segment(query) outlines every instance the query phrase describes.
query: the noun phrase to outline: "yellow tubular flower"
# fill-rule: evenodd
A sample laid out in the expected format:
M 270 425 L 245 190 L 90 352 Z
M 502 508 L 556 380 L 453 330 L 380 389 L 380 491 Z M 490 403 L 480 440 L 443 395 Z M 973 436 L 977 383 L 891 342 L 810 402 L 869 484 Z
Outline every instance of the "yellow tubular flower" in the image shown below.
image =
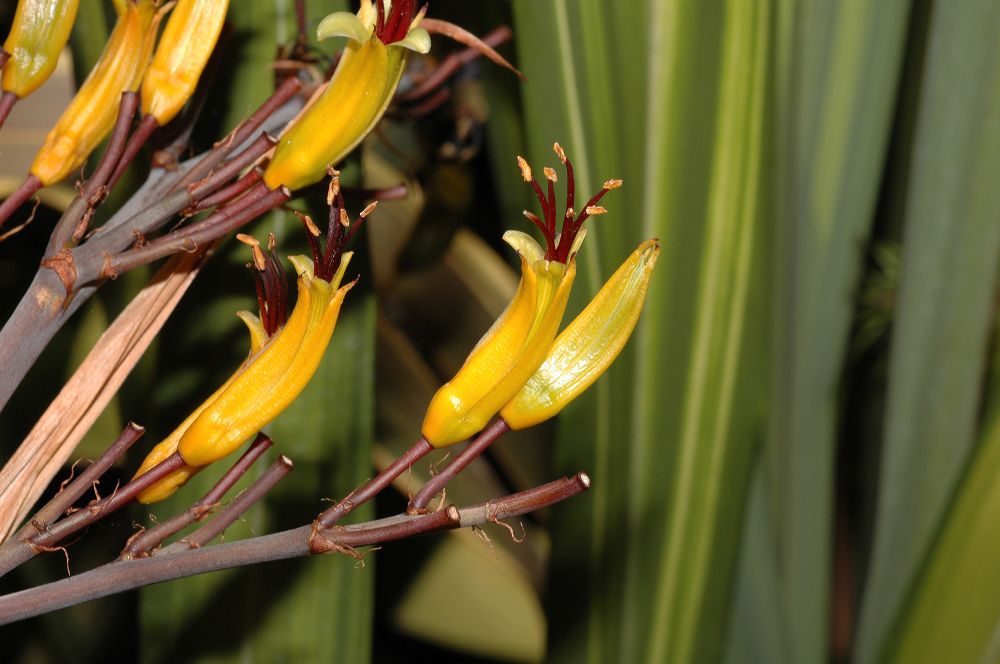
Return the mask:
M 607 210 L 598 204 L 608 192 L 621 186 L 621 180 L 607 180 L 599 191 L 588 200 L 579 214 L 574 209 L 575 179 L 572 165 L 558 142 L 552 148 L 566 169 L 567 193 L 565 214 L 557 215 L 554 184 L 559 180 L 554 170 L 546 166 L 547 194 L 534 178 L 530 166 L 524 158 L 517 157 L 522 178 L 532 186 L 542 210 L 542 218 L 525 210 L 525 215 L 541 232 L 545 239 L 544 249 L 528 234 L 509 230 L 503 238 L 521 254 L 522 278 L 515 296 L 505 311 L 474 349 L 455 377 L 439 389 L 429 405 L 422 428 L 423 437 L 433 446 L 440 447 L 460 442 L 479 432 L 524 386 L 539 368 L 551 348 L 562 319 L 575 275 L 575 257 L 586 235 L 583 224 L 589 217 L 603 215 Z
M 633 331 L 643 306 L 650 278 L 659 253 L 658 240 L 648 240 L 640 245 L 603 286 L 592 301 L 556 339 L 543 363 L 512 400 L 499 411 L 501 416 L 513 430 L 534 426 L 554 416 L 596 381 L 618 356 Z
M 18 3 L 12 27 L 2 48 L 11 56 L 3 69 L 2 82 L 3 90 L 23 99 L 39 87 L 54 71 L 61 51 L 68 40 L 77 12 L 79 0 L 22 0 Z
M 163 126 L 175 117 L 193 93 L 200 77 L 216 45 L 224 23 L 228 6 L 228 0 L 178 0 L 164 30 L 152 61 L 146 71 L 141 88 L 141 114 L 154 117 L 159 125 Z
M 332 336 L 344 298 L 355 282 L 339 286 L 352 254 L 348 252 L 341 258 L 339 268 L 330 281 L 314 276 L 312 260 L 301 255 L 290 258 L 298 273 L 298 297 L 294 308 L 285 325 L 269 336 L 260 320 L 250 312 L 242 311 L 237 315 L 247 324 L 251 337 L 251 352 L 239 369 L 171 434 L 151 451 L 135 475 L 140 476 L 175 452 L 179 452 L 187 466 L 171 474 L 139 495 L 139 502 L 150 503 L 165 499 L 203 467 L 231 453 L 284 410 L 299 394 L 314 374 Z
M 372 130 L 387 108 L 399 83 L 410 50 L 425 54 L 431 46 L 428 32 L 416 26 L 423 16 L 419 14 L 410 22 L 413 0 L 399 0 L 384 18 L 370 0 L 363 0 L 358 15 L 340 12 L 327 16 L 318 27 L 318 39 L 340 36 L 348 37 L 347 46 L 330 81 L 323 92 L 282 135 L 264 175 L 264 182 L 273 190 L 283 185 L 296 190 L 320 180 L 324 176 L 327 165 L 339 162 Z
M 119 17 L 100 59 L 54 127 L 49 133 L 30 170 L 45 186 L 57 182 L 80 168 L 90 154 L 114 127 L 122 92 L 137 88 L 150 57 L 162 11 L 157 12 L 154 0 L 116 0 L 114 4 Z
M 422 428 L 423 436 L 436 448 L 464 441 L 482 429 L 504 404 L 511 399 L 540 365 L 557 332 L 563 316 L 575 275 L 575 260 L 571 257 L 568 265 L 544 259 L 544 250 L 529 236 L 510 230 L 504 237 L 520 253 L 522 272 L 521 281 L 513 299 L 502 315 L 476 346 L 454 378 L 439 389 L 429 405 Z

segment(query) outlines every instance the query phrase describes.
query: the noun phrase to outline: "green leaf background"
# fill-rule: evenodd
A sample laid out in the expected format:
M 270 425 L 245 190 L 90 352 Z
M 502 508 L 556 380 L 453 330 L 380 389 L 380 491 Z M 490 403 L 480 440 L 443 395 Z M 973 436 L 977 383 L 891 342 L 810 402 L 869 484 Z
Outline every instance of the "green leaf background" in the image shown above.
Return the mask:
M 507 437 L 450 488 L 449 499 L 469 503 L 582 470 L 594 479 L 590 492 L 522 522 L 528 541 L 519 546 L 501 529 L 428 538 L 390 545 L 366 557 L 363 570 L 345 557 L 274 564 L 156 586 L 113 605 L 120 617 L 139 604 L 134 651 L 142 661 L 355 661 L 442 658 L 457 661 L 652 662 L 1000 662 L 1000 539 L 994 533 L 1000 502 L 996 323 L 1000 201 L 1000 5 L 990 0 L 635 0 L 515 0 L 477 4 L 439 0 L 429 10 L 482 34 L 503 21 L 514 27 L 515 42 L 502 48 L 528 76 L 524 84 L 492 65 L 477 65 L 449 103 L 453 114 L 476 102 L 488 108 L 481 156 L 467 164 L 444 163 L 434 155 L 455 122 L 445 112 L 417 121 L 393 117 L 362 150 L 363 181 L 371 186 L 410 182 L 416 199 L 382 205 L 368 236 L 370 252 L 354 266 L 364 279 L 351 294 L 326 359 L 311 387 L 269 431 L 297 466 L 292 476 L 226 534 L 233 539 L 297 524 L 412 444 L 427 400 L 505 305 L 517 276 L 496 239 L 533 201 L 515 166 L 517 153 L 539 168 L 558 164 L 550 146 L 558 140 L 574 161 L 579 197 L 615 176 L 626 183 L 604 199 L 610 213 L 590 221 L 571 309 L 577 312 L 639 241 L 658 236 L 663 249 L 636 335 L 612 369 L 551 426 Z M 163 434 L 238 362 L 246 344 L 232 311 L 252 304 L 239 248 L 228 247 L 213 259 L 133 383 L 150 389 L 146 403 L 124 394 L 101 422 L 102 433 L 147 406 L 151 430 Z M 293 2 L 240 3 L 233 44 L 201 129 L 210 138 L 231 126 L 271 90 L 269 62 L 293 32 Z M 28 661 L 62 624 L 93 652 L 81 613 L 64 612 L 30 624 L 16 661 Z M 398 511 L 429 469 L 424 464 L 357 518 Z M 110 296 L 71 330 L 75 358 L 119 301 Z M 211 482 L 205 476 L 160 511 L 182 508 Z M 73 37 L 81 61 L 96 49 L 92 31 Z M 59 565 L 27 568 L 21 581 L 35 583 Z M 293 238 L 281 215 L 257 226 Z M 309 1 L 312 23 L 335 6 Z M 95 9 L 84 17 L 96 25 L 107 20 Z

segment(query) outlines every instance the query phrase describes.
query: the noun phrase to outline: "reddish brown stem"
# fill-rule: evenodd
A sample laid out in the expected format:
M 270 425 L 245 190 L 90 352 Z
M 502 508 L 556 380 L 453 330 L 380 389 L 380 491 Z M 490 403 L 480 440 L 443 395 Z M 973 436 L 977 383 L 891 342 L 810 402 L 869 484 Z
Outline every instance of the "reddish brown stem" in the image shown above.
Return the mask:
M 134 499 L 137 495 L 157 482 L 165 476 L 184 466 L 185 462 L 178 453 L 174 453 L 143 475 L 116 489 L 110 496 L 96 501 L 47 527 L 44 531 L 24 539 L 9 539 L 0 546 L 0 577 L 39 553 L 50 550 L 71 535 L 113 512 Z
M 11 539 L 25 539 L 44 532 L 53 522 L 64 514 L 80 496 L 93 487 L 102 475 L 121 458 L 124 453 L 146 432 L 143 427 L 130 422 L 108 449 L 82 473 L 59 491 L 57 495 L 37 512 L 32 519 L 21 528 Z
M 19 99 L 13 92 L 4 92 L 0 97 L 0 127 L 1 129 L 12 109 Z M 0 53 L 0 57 L 7 54 L 5 51 Z
M 43 185 L 39 178 L 33 174 L 29 174 L 17 189 L 9 195 L 7 199 L 0 205 L 0 228 L 4 224 L 15 211 L 40 189 Z
M 413 464 L 435 448 L 426 439 L 422 437 L 406 452 L 384 470 L 350 493 L 343 499 L 322 513 L 316 518 L 317 527 L 326 528 L 333 526 L 354 509 L 366 502 L 386 488 L 392 481 L 411 468 Z
M 275 91 L 252 115 L 231 131 L 229 135 L 217 143 L 212 151 L 174 185 L 175 189 L 203 179 L 208 176 L 215 167 L 227 158 L 230 152 L 241 145 L 256 132 L 267 119 L 276 111 L 299 92 L 302 84 L 296 77 L 287 77 Z
M 139 103 L 139 95 L 134 92 L 123 92 L 119 107 L 119 112 L 108 145 L 97 167 L 85 184 L 81 196 L 88 200 L 96 196 L 104 186 L 110 188 L 116 179 L 121 163 L 127 156 L 127 146 L 128 133 L 132 120 Z
M 58 521 L 30 539 L 29 543 L 38 547 L 46 547 L 56 545 L 67 537 L 90 525 L 134 500 L 137 495 L 158 482 L 164 477 L 186 465 L 183 458 L 176 452 L 145 473 L 112 492 L 109 496 L 96 501 Z
M 272 444 L 271 438 L 259 432 L 255 440 L 241 457 L 199 501 L 183 512 L 131 538 L 120 556 L 124 560 L 142 557 L 169 537 L 196 521 L 204 519 L 254 463 Z
M 444 489 L 448 483 L 478 457 L 496 440 L 511 428 L 502 418 L 498 418 L 489 425 L 458 455 L 438 474 L 431 478 L 418 492 L 411 500 L 408 507 L 408 513 L 420 513 L 432 499 Z
M 476 526 L 544 508 L 589 489 L 590 478 L 581 473 L 571 478 L 564 478 L 540 487 L 464 509 L 451 508 L 422 516 L 399 515 L 364 524 L 344 526 L 318 531 L 309 525 L 273 534 L 160 556 L 109 564 L 63 580 L 0 597 L 0 624 L 5 624 L 120 592 L 173 579 L 224 569 L 330 551 L 342 551 L 346 548 L 374 544 L 401 537 L 455 528 Z
M 163 554 L 168 554 L 176 551 L 204 546 L 219 535 L 258 501 L 294 468 L 292 461 L 286 455 L 281 455 L 254 484 L 241 493 L 213 519 L 183 539 L 163 549 Z
M 266 185 L 261 183 L 256 187 L 229 206 L 218 211 L 201 221 L 168 234 L 151 242 L 146 246 L 125 251 L 108 260 L 101 276 L 112 277 L 180 251 L 195 251 L 216 239 L 238 228 L 268 211 L 280 206 L 291 197 L 291 192 L 283 187 L 273 191 L 267 190 Z
M 160 127 L 156 119 L 151 115 L 145 115 L 129 140 L 119 162 L 107 184 L 109 190 L 115 185 L 155 131 Z
M 455 53 L 450 54 L 425 78 L 412 88 L 396 96 L 394 101 L 401 103 L 413 101 L 426 95 L 443 85 L 448 78 L 466 64 L 483 54 L 470 46 Z M 482 42 L 488 46 L 494 48 L 509 40 L 513 34 L 509 26 L 501 26 L 496 28 L 482 38 Z
M 196 201 L 215 190 L 235 176 L 241 171 L 272 149 L 278 140 L 265 132 L 256 139 L 244 150 L 232 158 L 206 178 L 198 182 L 188 185 L 192 199 Z
M 231 184 L 200 200 L 191 211 L 197 213 L 234 200 L 261 181 L 263 174 L 263 170 L 256 167 Z

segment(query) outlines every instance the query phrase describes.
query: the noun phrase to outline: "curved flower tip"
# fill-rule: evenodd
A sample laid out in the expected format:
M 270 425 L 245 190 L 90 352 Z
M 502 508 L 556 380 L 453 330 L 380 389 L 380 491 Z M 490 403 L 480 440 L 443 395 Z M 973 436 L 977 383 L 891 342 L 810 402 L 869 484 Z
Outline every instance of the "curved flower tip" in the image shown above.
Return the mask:
M 476 346 L 454 378 L 440 388 L 430 402 L 422 427 L 423 436 L 436 448 L 462 441 L 477 433 L 521 387 L 540 365 L 560 325 L 576 273 L 575 259 L 567 265 L 545 259 L 544 252 L 530 236 L 509 232 L 504 238 L 520 253 L 522 277 L 515 295 L 505 311 Z
M 344 225 L 341 213 L 343 201 L 338 192 L 335 197 L 338 204 L 331 208 L 331 227 L 327 234 L 327 248 L 322 250 L 316 238 L 319 229 L 306 217 L 313 257 L 293 256 L 289 259 L 296 268 L 298 297 L 290 316 L 285 319 L 285 274 L 273 252 L 273 235 L 269 240 L 266 254 L 257 241 L 247 235 L 239 238 L 252 248 L 260 317 L 244 311 L 238 314 L 251 332 L 250 354 L 232 376 L 172 433 L 152 450 L 136 474 L 140 476 L 176 451 L 188 465 L 141 493 L 138 500 L 147 503 L 165 499 L 203 467 L 230 454 L 283 411 L 300 393 L 312 377 L 324 355 L 335 328 L 344 298 L 357 280 L 340 286 L 353 254 L 342 251 L 360 223 Z
M 500 410 L 501 417 L 515 430 L 535 425 L 553 417 L 597 380 L 611 365 L 623 348 L 635 327 L 643 306 L 652 272 L 659 254 L 659 241 L 653 238 L 641 244 L 616 271 L 587 306 L 555 340 L 542 364 L 510 402 Z

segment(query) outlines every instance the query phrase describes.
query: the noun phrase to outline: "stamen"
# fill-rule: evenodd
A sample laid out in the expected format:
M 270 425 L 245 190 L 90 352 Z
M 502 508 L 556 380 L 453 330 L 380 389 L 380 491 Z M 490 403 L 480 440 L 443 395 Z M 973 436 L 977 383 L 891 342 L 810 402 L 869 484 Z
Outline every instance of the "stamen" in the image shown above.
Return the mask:
M 553 145 L 553 149 L 562 164 L 567 164 L 567 158 L 565 152 L 562 147 L 557 141 Z
M 303 220 L 309 233 L 315 237 L 319 237 L 321 233 L 319 228 L 315 224 L 311 217 L 305 214 Z
M 523 180 L 530 183 L 533 179 L 532 171 L 530 166 L 526 160 L 522 156 L 517 156 L 517 160 L 521 173 Z

